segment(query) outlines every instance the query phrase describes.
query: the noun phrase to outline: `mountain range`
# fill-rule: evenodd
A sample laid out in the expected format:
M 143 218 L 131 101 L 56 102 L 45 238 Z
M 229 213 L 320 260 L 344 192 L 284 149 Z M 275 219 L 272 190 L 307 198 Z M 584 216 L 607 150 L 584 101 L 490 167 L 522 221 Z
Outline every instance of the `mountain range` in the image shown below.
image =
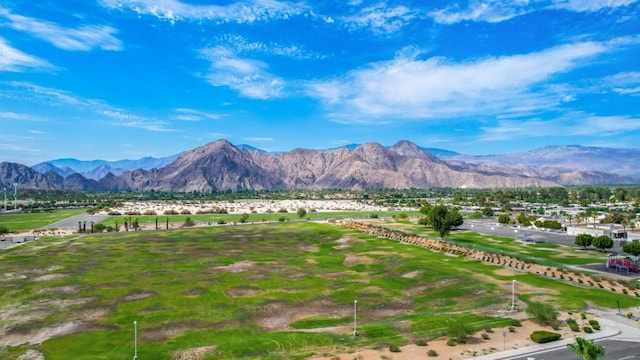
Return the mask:
M 270 153 L 248 145 L 235 146 L 226 140 L 219 140 L 173 156 L 109 162 L 101 160 L 81 161 L 74 159 L 61 159 L 44 162 L 31 167 L 14 163 L 0 162 L 0 187 L 18 183 L 21 188 L 58 189 L 89 191 L 153 190 L 177 192 L 198 191 L 202 192 L 225 191 L 292 189 L 328 189 L 413 188 L 446 187 L 467 188 L 499 188 L 540 186 L 634 184 L 640 183 L 640 149 L 619 149 L 573 146 L 556 146 L 541 148 L 528 152 L 481 156 L 466 155 L 446 150 L 420 147 L 408 141 L 401 141 L 387 148 L 377 143 L 355 144 L 333 149 L 321 150 L 297 149 L 288 152 Z

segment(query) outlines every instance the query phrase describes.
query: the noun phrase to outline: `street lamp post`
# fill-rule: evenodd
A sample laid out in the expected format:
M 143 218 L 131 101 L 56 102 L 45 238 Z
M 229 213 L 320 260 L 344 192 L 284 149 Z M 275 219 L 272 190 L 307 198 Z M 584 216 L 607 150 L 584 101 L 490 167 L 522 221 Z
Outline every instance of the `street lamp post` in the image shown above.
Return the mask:
M 4 210 L 6 213 L 7 209 L 7 188 L 5 185 L 4 190 Z
M 138 360 L 137 351 L 137 321 L 134 321 L 134 355 L 133 360 Z
M 514 280 L 512 280 L 512 301 L 511 310 L 514 311 L 515 311 L 515 285 L 516 281 Z
M 357 336 L 357 300 L 354 300 L 354 325 L 353 336 Z

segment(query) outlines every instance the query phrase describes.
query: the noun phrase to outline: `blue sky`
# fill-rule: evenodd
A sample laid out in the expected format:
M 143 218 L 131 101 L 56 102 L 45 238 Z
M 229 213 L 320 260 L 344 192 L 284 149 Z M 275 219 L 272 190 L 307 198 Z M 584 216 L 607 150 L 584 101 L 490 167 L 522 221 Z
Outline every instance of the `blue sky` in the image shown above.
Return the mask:
M 41 161 L 66 157 L 112 160 L 171 155 L 222 138 L 272 151 L 284 151 L 299 147 L 315 149 L 330 148 L 352 143 L 378 142 L 387 146 L 405 138 L 422 146 L 442 148 L 469 154 L 489 154 L 531 150 L 542 146 L 567 144 L 636 148 L 640 132 L 640 0 L 372 1 L 365 0 L 308 2 L 268 0 L 241 1 L 167 0 L 53 0 L 47 1 L 11 0 L 0 3 L 0 160 L 31 165 Z

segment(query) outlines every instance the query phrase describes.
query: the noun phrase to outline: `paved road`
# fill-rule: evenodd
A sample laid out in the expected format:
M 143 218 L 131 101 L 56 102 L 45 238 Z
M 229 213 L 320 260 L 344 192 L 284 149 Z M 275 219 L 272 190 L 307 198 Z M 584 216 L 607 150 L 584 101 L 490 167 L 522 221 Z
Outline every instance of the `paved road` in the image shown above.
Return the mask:
M 603 360 L 640 360 L 640 343 L 614 340 L 604 340 L 602 341 L 596 341 L 597 344 L 605 347 L 606 354 Z M 555 350 L 547 351 L 521 356 L 507 358 L 504 360 L 575 360 L 577 357 L 570 348 L 562 348 Z
M 501 236 L 524 239 L 524 238 L 535 239 L 548 243 L 570 246 L 574 246 L 575 242 L 575 236 L 571 236 L 561 231 L 532 229 L 522 226 L 518 227 L 502 225 L 493 220 L 479 219 L 466 219 L 464 225 L 460 228 L 484 234 L 493 234 Z M 614 252 L 621 252 L 622 248 L 618 242 L 614 242 L 614 246 L 611 250 Z
M 45 225 L 44 229 L 67 229 L 78 230 L 78 222 L 85 222 L 89 225 L 92 220 L 95 224 L 103 221 L 109 217 L 105 215 L 97 215 L 81 214 L 57 222 L 46 226 Z

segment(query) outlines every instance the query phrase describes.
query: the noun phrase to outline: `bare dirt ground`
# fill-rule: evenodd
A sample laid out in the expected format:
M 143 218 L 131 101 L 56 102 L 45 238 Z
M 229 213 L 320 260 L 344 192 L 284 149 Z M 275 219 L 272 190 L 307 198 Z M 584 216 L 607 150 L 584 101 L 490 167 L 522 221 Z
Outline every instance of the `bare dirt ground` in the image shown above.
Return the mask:
M 551 328 L 542 326 L 528 320 L 524 320 L 521 327 L 516 327 L 513 333 L 507 328 L 496 328 L 490 333 L 483 331 L 470 338 L 467 344 L 452 346 L 447 346 L 447 339 L 430 340 L 426 346 L 420 346 L 413 344 L 400 347 L 401 352 L 390 352 L 388 348 L 376 349 L 372 348 L 360 349 L 354 352 L 341 351 L 340 349 L 331 349 L 321 356 L 309 358 L 309 360 L 378 360 L 382 359 L 405 360 L 423 359 L 427 358 L 459 360 L 471 358 L 510 349 L 516 349 L 536 344 L 530 338 L 530 334 L 534 331 L 540 330 L 553 331 Z M 576 335 L 565 327 L 559 331 L 563 338 L 570 338 Z M 434 351 L 437 355 L 432 357 L 427 355 L 430 350 Z M 487 334 L 490 339 L 483 339 L 481 334 Z M 510 315 L 516 317 L 523 317 L 522 313 Z M 562 314 L 561 318 L 567 318 L 568 314 Z

